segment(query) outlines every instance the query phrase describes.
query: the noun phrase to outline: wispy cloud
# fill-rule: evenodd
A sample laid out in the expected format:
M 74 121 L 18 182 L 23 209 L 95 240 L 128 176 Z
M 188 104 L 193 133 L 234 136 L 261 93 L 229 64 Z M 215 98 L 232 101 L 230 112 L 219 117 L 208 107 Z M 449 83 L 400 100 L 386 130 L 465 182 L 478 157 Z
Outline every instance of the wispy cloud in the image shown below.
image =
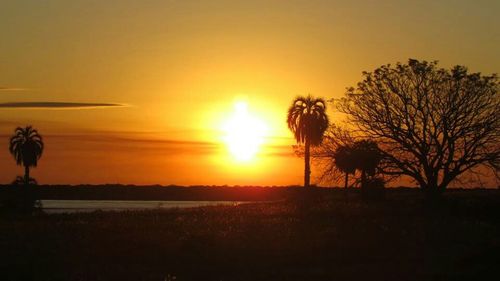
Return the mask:
M 119 107 L 123 107 L 127 105 L 115 103 L 87 103 L 65 102 L 6 102 L 4 103 L 0 103 L 0 108 L 5 108 L 28 109 L 83 109 L 102 108 Z
M 99 151 L 114 154 L 119 153 L 123 153 L 127 154 L 139 152 L 143 154 L 152 153 L 158 155 L 211 155 L 219 153 L 223 147 L 221 144 L 215 142 L 184 140 L 163 139 L 143 138 L 137 138 L 123 137 L 119 135 L 103 135 L 81 134 L 42 134 L 45 143 L 52 147 L 64 148 L 65 151 Z M 4 133 L 0 135 L 0 140 L 9 138 L 11 134 Z
M 7 92 L 8 91 L 23 91 L 28 90 L 24 88 L 10 87 L 4 86 L 0 86 L 0 92 L 3 91 Z

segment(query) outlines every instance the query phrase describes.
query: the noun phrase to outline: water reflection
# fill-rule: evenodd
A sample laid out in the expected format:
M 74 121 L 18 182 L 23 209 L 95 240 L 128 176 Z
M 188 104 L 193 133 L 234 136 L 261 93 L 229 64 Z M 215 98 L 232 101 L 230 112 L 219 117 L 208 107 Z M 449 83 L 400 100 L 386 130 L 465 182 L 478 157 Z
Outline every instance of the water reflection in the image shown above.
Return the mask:
M 127 201 L 105 200 L 41 200 L 44 212 L 49 213 L 63 213 L 86 212 L 90 212 L 98 210 L 109 211 L 141 210 L 152 209 L 184 208 L 200 207 L 205 206 L 215 206 L 219 205 L 234 206 L 249 202 L 235 201 Z

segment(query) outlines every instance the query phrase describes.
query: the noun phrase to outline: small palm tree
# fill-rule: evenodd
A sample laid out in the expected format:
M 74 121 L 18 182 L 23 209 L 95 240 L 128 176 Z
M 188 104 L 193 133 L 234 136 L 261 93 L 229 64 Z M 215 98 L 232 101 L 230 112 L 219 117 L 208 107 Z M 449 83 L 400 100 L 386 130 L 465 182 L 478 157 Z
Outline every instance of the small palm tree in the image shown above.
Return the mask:
M 345 173 L 345 188 L 349 187 L 348 186 L 349 174 L 354 174 L 356 170 L 357 163 L 353 157 L 353 150 L 351 146 L 346 145 L 342 145 L 337 147 L 337 148 L 334 152 L 333 157 L 335 162 L 335 166 L 342 172 Z
M 361 185 L 362 187 L 366 186 L 367 181 L 368 177 L 373 177 L 380 162 L 381 162 L 382 158 L 379 148 L 376 142 L 369 140 L 361 140 L 354 143 L 353 148 L 353 155 L 356 160 L 356 168 L 361 171 Z
M 16 161 L 17 165 L 22 165 L 25 169 L 24 181 L 25 185 L 29 185 L 30 181 L 30 175 L 29 175 L 31 167 L 36 167 L 38 161 L 42 155 L 44 147 L 44 144 L 41 136 L 36 129 L 31 126 L 26 126 L 25 128 L 19 127 L 15 129 L 15 134 L 11 137 L 10 142 L 9 151 L 14 157 Z
M 309 188 L 310 184 L 310 147 L 320 145 L 324 134 L 329 124 L 328 117 L 326 114 L 326 104 L 324 100 L 320 98 L 314 98 L 310 96 L 305 97 L 299 96 L 293 102 L 288 110 L 287 121 L 289 129 L 293 132 L 297 143 L 303 143 L 305 147 L 305 163 L 304 186 Z

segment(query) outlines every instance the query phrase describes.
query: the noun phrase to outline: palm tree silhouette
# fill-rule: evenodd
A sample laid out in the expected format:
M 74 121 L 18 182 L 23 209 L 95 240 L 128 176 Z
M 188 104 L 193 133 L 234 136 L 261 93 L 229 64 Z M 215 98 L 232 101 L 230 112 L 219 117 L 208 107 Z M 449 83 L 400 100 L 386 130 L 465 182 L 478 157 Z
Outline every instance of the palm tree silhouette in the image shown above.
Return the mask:
M 10 142 L 9 151 L 14 157 L 16 161 L 17 165 L 22 165 L 25 169 L 24 182 L 25 186 L 30 184 L 30 167 L 36 167 L 38 161 L 42 155 L 44 147 L 44 144 L 41 136 L 36 129 L 31 126 L 27 126 L 24 128 L 20 127 L 16 128 L 13 136 L 11 137 Z
M 361 140 L 355 142 L 353 146 L 354 157 L 356 160 L 356 168 L 361 171 L 361 186 L 366 187 L 368 176 L 373 177 L 380 162 L 381 162 L 382 158 L 379 148 L 376 142 L 369 140 Z
M 348 186 L 349 174 L 354 174 L 356 170 L 357 166 L 356 160 L 353 158 L 354 152 L 351 146 L 341 145 L 335 151 L 333 155 L 336 167 L 342 172 L 345 173 L 345 188 L 349 187 Z
M 324 100 L 320 98 L 314 98 L 310 96 L 305 97 L 299 96 L 293 102 L 288 111 L 287 121 L 289 129 L 293 132 L 297 143 L 304 143 L 305 147 L 305 163 L 304 186 L 309 188 L 310 184 L 310 147 L 319 145 L 322 142 L 323 136 L 329 124 L 328 117 L 326 114 L 326 104 Z

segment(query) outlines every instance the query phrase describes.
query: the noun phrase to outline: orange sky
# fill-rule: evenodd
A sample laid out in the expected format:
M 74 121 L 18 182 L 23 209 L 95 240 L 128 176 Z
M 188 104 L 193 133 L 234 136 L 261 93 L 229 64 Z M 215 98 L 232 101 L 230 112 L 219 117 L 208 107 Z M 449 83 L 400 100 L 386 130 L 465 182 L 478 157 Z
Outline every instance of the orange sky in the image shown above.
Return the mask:
M 0 183 L 8 182 L 23 172 L 7 151 L 8 138 L 17 125 L 33 124 L 45 135 L 46 152 L 32 175 L 42 183 L 215 184 L 235 184 L 285 185 L 302 183 L 303 161 L 294 156 L 290 147 L 294 142 L 285 124 L 286 108 L 296 95 L 311 94 L 328 98 L 341 96 L 346 87 L 355 85 L 364 70 L 370 70 L 380 65 L 414 58 L 440 61 L 443 67 L 459 64 L 467 65 L 472 70 L 489 74 L 499 71 L 498 51 L 500 46 L 499 21 L 500 2 L 496 1 L 282 1 L 275 0 L 233 1 L 206 0 L 159 1 L 31 1 L 7 0 L 0 3 L 0 102 L 31 102 L 31 108 L 0 108 L 0 135 L 4 142 L 4 149 L 0 149 Z M 223 123 L 233 115 L 235 101 L 247 101 L 249 113 L 265 123 L 268 129 L 264 138 L 263 147 L 251 163 L 234 162 L 224 142 Z M 40 108 L 40 102 L 89 103 L 106 103 L 114 106 L 82 106 L 71 108 Z

